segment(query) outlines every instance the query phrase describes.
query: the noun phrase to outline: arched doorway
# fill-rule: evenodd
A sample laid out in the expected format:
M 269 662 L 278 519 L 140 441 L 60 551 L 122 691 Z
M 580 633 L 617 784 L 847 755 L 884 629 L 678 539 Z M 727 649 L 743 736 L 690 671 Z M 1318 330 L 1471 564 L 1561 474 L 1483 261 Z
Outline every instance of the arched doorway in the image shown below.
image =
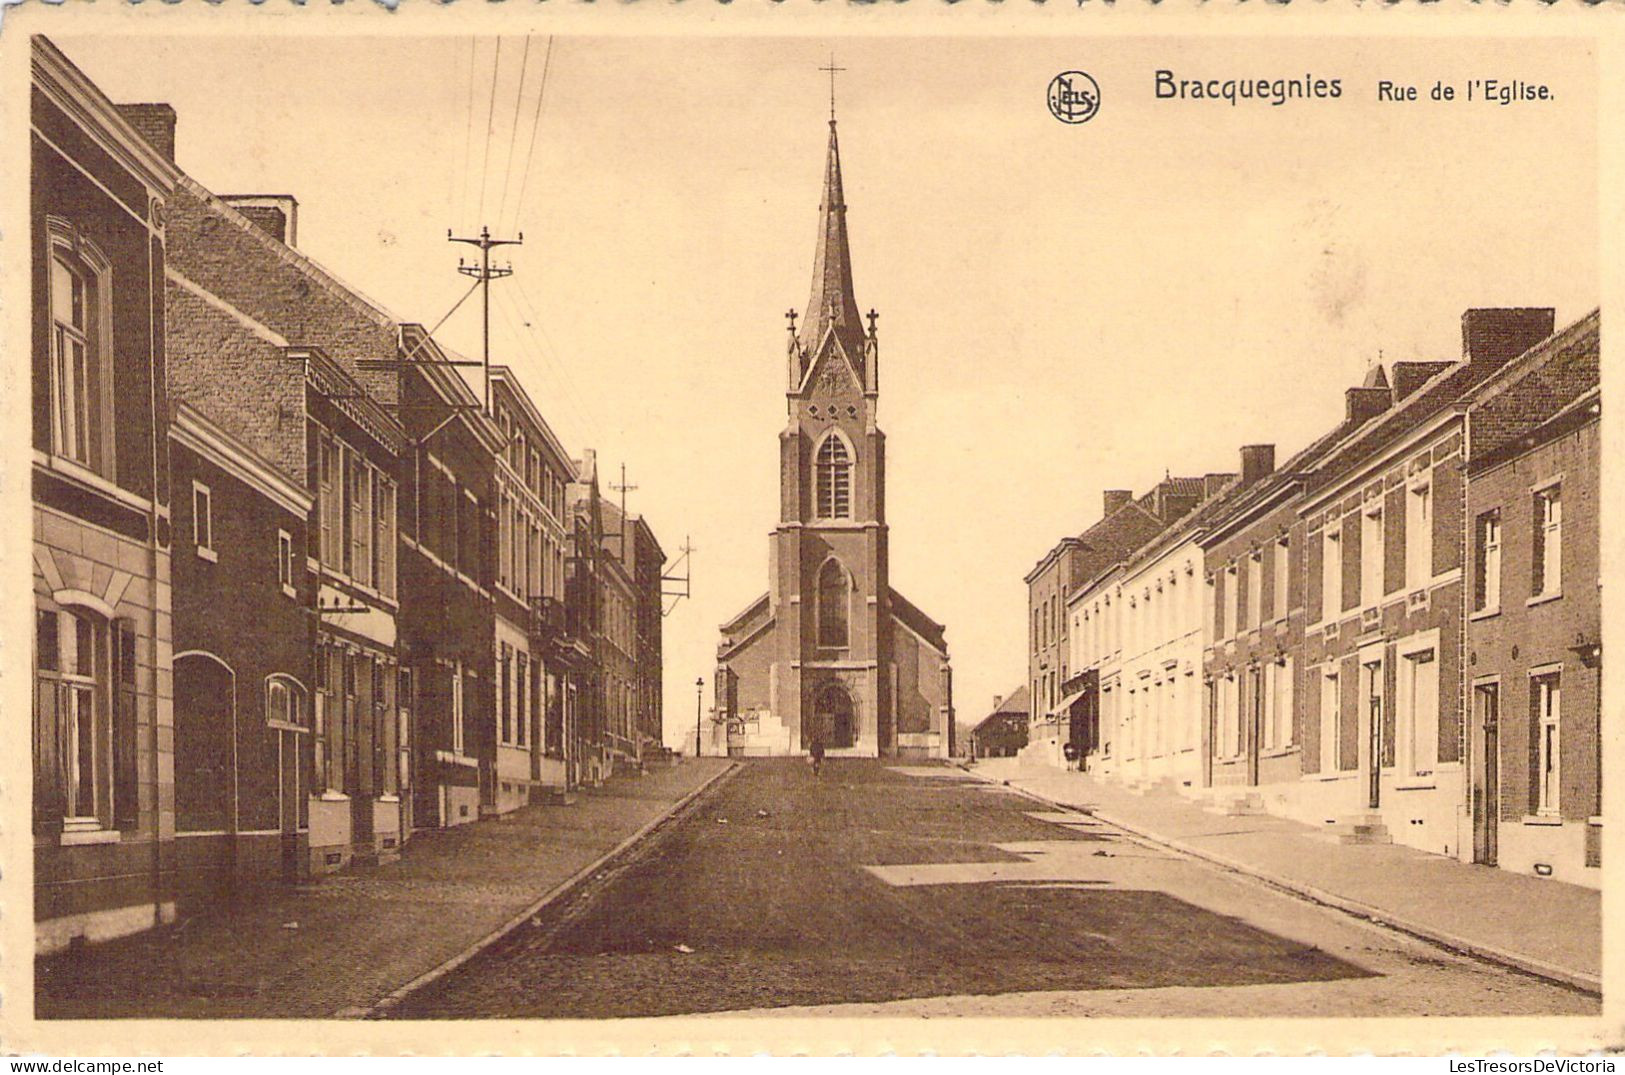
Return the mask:
M 848 691 L 840 684 L 827 684 L 817 690 L 814 696 L 810 720 L 804 723 L 804 746 L 809 745 L 815 731 L 827 749 L 842 749 L 854 746 L 857 738 L 857 719 L 854 705 Z

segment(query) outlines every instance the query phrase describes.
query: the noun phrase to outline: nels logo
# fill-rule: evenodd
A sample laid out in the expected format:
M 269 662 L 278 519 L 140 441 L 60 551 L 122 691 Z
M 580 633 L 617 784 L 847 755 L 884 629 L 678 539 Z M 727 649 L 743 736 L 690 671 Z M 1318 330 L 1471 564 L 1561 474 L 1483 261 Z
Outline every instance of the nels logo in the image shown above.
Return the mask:
M 1093 118 L 1099 110 L 1100 100 L 1100 90 L 1094 79 L 1085 72 L 1074 70 L 1060 73 L 1050 82 L 1047 93 L 1048 110 L 1060 121 L 1070 124 L 1081 124 Z

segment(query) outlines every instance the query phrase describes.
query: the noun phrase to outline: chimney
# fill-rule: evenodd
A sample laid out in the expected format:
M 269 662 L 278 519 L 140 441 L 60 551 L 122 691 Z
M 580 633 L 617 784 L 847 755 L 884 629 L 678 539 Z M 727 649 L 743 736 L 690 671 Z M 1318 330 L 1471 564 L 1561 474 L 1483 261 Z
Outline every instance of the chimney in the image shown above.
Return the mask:
M 298 201 L 291 195 L 220 195 L 220 200 L 234 209 L 276 240 L 290 247 L 296 247 Z
M 1240 450 L 1242 484 L 1249 485 L 1265 477 L 1274 471 L 1275 463 L 1275 446 L 1271 444 L 1244 445 Z
M 998 694 L 994 694 L 991 712 L 998 712 L 1004 698 Z
M 175 134 L 177 115 L 173 107 L 166 103 L 115 104 L 122 118 L 153 148 L 171 163 L 175 162 Z
M 1210 473 L 1203 476 L 1203 499 L 1207 499 L 1222 493 L 1237 475 L 1230 473 Z
M 1345 424 L 1351 427 L 1362 424 L 1372 418 L 1383 413 L 1390 407 L 1392 400 L 1392 392 L 1384 380 L 1382 387 L 1372 386 L 1351 387 L 1346 390 L 1346 413 Z
M 1392 394 L 1395 404 L 1407 398 L 1428 381 L 1452 366 L 1449 362 L 1400 361 L 1393 364 L 1393 375 Z
M 1131 490 L 1115 489 L 1104 491 L 1103 498 L 1103 517 L 1109 517 L 1132 501 L 1133 495 Z
M 1485 363 L 1498 367 L 1552 335 L 1555 327 L 1555 311 L 1551 308 L 1477 308 L 1467 310 L 1462 317 L 1463 357 L 1473 364 Z

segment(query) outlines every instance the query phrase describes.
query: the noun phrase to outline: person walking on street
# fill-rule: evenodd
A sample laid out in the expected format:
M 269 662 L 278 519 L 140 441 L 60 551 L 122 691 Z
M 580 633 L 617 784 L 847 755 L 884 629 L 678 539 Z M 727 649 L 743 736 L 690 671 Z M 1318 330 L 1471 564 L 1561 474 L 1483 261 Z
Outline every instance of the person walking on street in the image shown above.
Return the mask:
M 809 745 L 809 752 L 813 776 L 819 776 L 825 752 L 821 737 L 814 735 Z

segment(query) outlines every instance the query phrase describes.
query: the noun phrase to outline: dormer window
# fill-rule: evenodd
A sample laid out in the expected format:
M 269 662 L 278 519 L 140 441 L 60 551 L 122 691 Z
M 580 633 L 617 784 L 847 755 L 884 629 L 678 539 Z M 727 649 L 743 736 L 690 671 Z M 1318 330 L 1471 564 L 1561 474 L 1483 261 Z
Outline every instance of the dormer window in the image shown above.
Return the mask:
M 851 518 L 851 456 L 844 441 L 839 437 L 832 435 L 825 439 L 819 447 L 816 459 L 816 513 L 820 518 L 841 519 Z

